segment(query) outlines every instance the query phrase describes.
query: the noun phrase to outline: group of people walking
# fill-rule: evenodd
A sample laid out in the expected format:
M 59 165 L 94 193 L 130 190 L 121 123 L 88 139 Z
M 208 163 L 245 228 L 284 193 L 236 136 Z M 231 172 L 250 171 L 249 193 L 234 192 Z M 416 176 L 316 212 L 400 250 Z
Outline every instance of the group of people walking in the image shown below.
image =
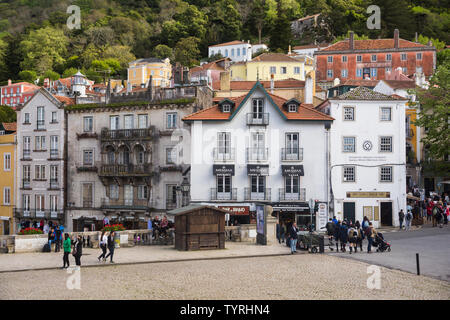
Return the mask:
M 114 238 L 115 232 L 111 231 L 108 235 L 107 232 L 103 231 L 100 238 L 100 247 L 102 251 L 102 253 L 98 258 L 99 261 L 106 261 L 109 256 L 110 258 L 110 263 L 114 263 L 113 259 L 115 246 Z M 107 253 L 107 248 L 109 251 L 108 255 Z
M 368 242 L 367 253 L 371 253 L 373 243 L 376 236 L 377 232 L 367 217 L 364 217 L 361 225 L 358 219 L 354 224 L 350 221 L 345 220 L 341 222 L 334 216 L 332 220 L 331 217 L 326 225 L 326 228 L 330 243 L 330 248 L 332 248 L 334 239 L 336 246 L 336 251 L 347 252 L 346 246 L 348 245 L 350 254 L 358 252 L 358 248 L 363 253 L 363 242 L 366 238 Z

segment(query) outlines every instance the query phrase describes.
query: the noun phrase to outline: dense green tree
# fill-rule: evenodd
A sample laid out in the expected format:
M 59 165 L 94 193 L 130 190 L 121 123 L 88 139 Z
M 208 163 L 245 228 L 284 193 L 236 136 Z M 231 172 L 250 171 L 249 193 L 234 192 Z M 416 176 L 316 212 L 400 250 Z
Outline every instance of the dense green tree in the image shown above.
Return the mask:
M 74 75 L 78 72 L 78 69 L 71 67 L 72 68 L 65 69 L 62 75 L 62 78 L 66 78 L 70 77 Z
M 42 77 L 43 79 L 48 78 L 52 81 L 58 80 L 60 77 L 60 75 L 58 73 L 51 70 L 46 70 L 48 71 L 45 71 Z
M 123 68 L 127 68 L 128 67 L 128 63 L 136 59 L 136 58 L 132 52 L 131 54 L 131 48 L 127 46 L 115 45 L 117 46 L 113 46 L 106 48 L 106 49 L 102 55 L 102 57 L 106 59 L 110 58 L 114 59 L 119 62 L 121 67 Z
M 428 90 L 422 89 L 417 89 L 417 99 L 420 103 L 418 120 L 415 121 L 415 124 L 425 128 L 425 134 L 422 138 L 428 156 L 435 160 L 444 160 L 449 156 L 450 150 L 450 128 L 449 124 L 450 118 L 450 64 L 447 63 L 440 66 L 435 73 L 430 79 L 430 85 Z M 444 161 L 447 169 L 446 172 L 450 172 L 450 162 Z
M 190 67 L 198 65 L 200 56 L 200 51 L 198 47 L 200 40 L 195 37 L 182 38 L 176 45 L 175 48 L 175 61 L 179 63 L 184 66 Z
M 167 45 L 159 44 L 154 49 L 152 53 L 153 56 L 157 58 L 163 59 L 168 58 L 172 60 L 173 58 L 173 52 L 172 48 L 168 47 Z
M 287 17 L 288 17 L 286 10 L 283 8 L 281 0 L 279 1 L 277 11 L 277 18 L 273 29 L 271 35 L 269 47 L 272 51 L 287 52 L 289 45 L 291 45 L 293 36 L 292 35 L 291 24 Z
M 32 83 L 37 79 L 37 75 L 35 71 L 31 70 L 24 70 L 20 72 L 19 72 L 18 76 L 20 80 L 21 80 Z
M 68 42 L 67 38 L 61 30 L 50 27 L 46 27 L 40 29 L 31 31 L 20 44 L 20 49 L 24 57 L 21 66 L 24 69 L 35 70 L 37 73 L 42 74 L 48 70 L 52 70 L 57 65 L 64 63 L 64 57 L 67 51 L 66 47 Z
M 16 122 L 16 112 L 9 106 L 4 105 L 0 105 L 0 122 Z

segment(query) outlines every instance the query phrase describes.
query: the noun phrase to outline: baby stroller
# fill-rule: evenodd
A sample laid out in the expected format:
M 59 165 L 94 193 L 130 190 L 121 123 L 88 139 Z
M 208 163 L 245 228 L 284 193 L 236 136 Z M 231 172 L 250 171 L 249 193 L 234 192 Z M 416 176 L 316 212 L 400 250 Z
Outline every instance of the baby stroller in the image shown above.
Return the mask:
M 381 233 L 377 233 L 375 237 L 374 241 L 372 245 L 375 247 L 377 247 L 377 252 L 383 252 L 387 250 L 389 253 L 391 250 L 391 246 L 385 239 L 384 241 L 384 237 Z

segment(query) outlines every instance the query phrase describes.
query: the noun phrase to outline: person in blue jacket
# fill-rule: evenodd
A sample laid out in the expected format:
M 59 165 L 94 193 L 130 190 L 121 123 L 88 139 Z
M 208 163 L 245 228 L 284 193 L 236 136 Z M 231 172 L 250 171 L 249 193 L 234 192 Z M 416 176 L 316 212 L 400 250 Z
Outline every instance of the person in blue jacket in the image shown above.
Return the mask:
M 339 234 L 341 243 L 341 250 L 342 252 L 346 252 L 346 248 L 345 247 L 348 240 L 348 229 L 346 221 L 344 220 L 341 225 L 340 228 Z

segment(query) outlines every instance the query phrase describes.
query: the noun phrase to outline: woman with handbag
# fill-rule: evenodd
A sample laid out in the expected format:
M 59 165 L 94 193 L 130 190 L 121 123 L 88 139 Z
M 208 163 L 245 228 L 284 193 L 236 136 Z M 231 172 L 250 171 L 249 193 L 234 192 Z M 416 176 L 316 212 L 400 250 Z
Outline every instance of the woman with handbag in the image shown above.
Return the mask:
M 72 253 L 73 257 L 74 255 L 75 261 L 77 266 L 81 266 L 81 260 L 83 243 L 82 236 L 78 234 L 76 242 L 74 243 L 74 247 Z

